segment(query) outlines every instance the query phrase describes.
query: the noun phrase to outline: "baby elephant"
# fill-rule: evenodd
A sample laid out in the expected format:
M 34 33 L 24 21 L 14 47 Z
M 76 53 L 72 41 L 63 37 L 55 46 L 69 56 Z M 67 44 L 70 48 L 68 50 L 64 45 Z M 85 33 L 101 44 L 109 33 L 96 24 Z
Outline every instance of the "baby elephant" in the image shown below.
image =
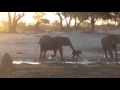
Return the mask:
M 77 51 L 73 50 L 72 53 L 73 57 L 72 55 L 72 58 L 75 58 L 76 55 L 78 59 L 79 56 L 81 59 L 80 54 L 82 54 L 82 51 L 80 50 L 75 50 Z

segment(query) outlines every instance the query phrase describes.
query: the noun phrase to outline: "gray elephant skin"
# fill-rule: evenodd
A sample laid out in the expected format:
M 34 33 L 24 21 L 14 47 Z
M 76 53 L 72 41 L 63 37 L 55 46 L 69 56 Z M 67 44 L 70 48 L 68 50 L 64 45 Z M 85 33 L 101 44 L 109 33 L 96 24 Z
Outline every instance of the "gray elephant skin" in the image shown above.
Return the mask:
M 45 35 L 40 38 L 38 46 L 39 46 L 40 44 L 40 49 L 41 53 L 40 54 L 39 59 L 44 58 L 45 58 L 45 57 L 47 50 L 53 50 L 54 51 L 54 55 L 51 55 L 51 57 L 55 57 L 56 55 L 57 50 L 59 50 L 61 57 L 62 61 L 64 58 L 63 57 L 63 53 L 62 46 L 69 46 L 73 49 L 71 50 L 75 50 L 72 44 L 71 43 L 70 39 L 67 37 L 57 36 L 53 36 Z M 38 47 L 35 49 L 37 50 Z
M 106 59 L 107 57 L 107 51 L 108 51 L 111 59 L 113 59 L 113 50 L 114 50 L 116 58 L 115 56 L 116 61 L 118 58 L 117 48 L 117 44 L 119 44 L 120 42 L 119 36 L 115 35 L 110 34 L 112 35 L 107 35 L 102 38 L 101 39 L 101 44 L 104 51 L 105 57 Z
M 72 58 L 75 58 L 76 55 L 78 59 L 79 56 L 81 59 L 80 55 L 82 55 L 82 51 L 80 50 L 75 50 L 77 51 L 73 51 L 72 54 L 73 55 Z

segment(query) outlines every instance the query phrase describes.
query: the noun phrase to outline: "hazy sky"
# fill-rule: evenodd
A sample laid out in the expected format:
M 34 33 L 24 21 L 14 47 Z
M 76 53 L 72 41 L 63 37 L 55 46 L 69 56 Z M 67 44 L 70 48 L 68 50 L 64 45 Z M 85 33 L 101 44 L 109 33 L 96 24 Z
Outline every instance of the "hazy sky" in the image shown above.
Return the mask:
M 23 21 L 27 23 L 34 23 L 35 22 L 32 16 L 34 15 L 34 12 L 25 12 L 25 16 L 20 19 L 20 21 Z M 47 14 L 42 18 L 45 18 L 49 20 L 51 21 L 49 22 L 53 22 L 55 20 L 59 20 L 59 17 L 58 16 L 53 14 L 53 12 L 44 12 Z M 7 13 L 8 12 L 0 12 L 0 20 L 4 20 L 8 18 Z M 10 14 L 13 16 L 13 13 Z
M 34 23 L 34 19 L 32 17 L 34 14 L 34 12 L 24 12 L 26 13 L 26 17 L 25 15 L 21 20 L 26 22 L 27 23 Z M 49 19 L 51 23 L 52 22 L 55 20 L 59 20 L 59 17 L 56 15 L 52 13 L 54 12 L 46 12 L 46 14 L 43 18 Z M 101 25 L 101 21 L 99 22 L 98 20 L 96 23 L 97 25 Z M 63 24 L 66 24 L 66 22 L 67 21 L 63 20 Z M 71 24 L 74 24 L 74 21 L 72 20 Z
M 25 16 L 20 19 L 20 21 L 23 21 L 29 24 L 31 23 L 35 23 L 35 22 L 32 16 L 34 15 L 34 12 L 25 12 Z M 55 20 L 59 20 L 59 17 L 56 15 L 52 13 L 54 12 L 44 12 L 47 14 L 42 18 L 45 18 L 49 20 L 51 21 L 49 22 L 53 22 Z M 0 20 L 2 20 L 8 17 L 7 14 L 7 12 L 0 12 Z M 97 22 L 95 23 L 99 25 L 102 23 L 99 21 Z M 66 22 L 67 21 L 63 20 L 63 24 L 66 24 Z M 72 20 L 71 24 L 74 24 L 74 20 Z M 13 13 L 10 14 L 13 15 Z
M 34 14 L 34 12 L 25 12 L 26 15 L 22 18 L 20 19 L 23 21 L 28 22 L 26 23 L 30 23 L 34 22 L 34 19 L 32 17 Z M 46 12 L 46 14 L 43 18 L 49 19 L 51 23 L 52 22 L 55 20 L 59 20 L 59 18 L 56 14 L 55 16 L 52 12 Z

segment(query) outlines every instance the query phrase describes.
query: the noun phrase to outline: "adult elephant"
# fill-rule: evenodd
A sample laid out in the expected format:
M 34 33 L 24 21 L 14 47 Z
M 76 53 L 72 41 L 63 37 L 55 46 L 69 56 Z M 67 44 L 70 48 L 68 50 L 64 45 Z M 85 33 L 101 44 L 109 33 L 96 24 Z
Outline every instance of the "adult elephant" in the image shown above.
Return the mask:
M 112 35 L 107 35 L 102 38 L 101 41 L 102 47 L 104 51 L 105 57 L 106 59 L 107 57 L 107 51 L 109 51 L 110 58 L 113 59 L 113 50 L 114 50 L 116 58 L 115 56 L 115 59 L 118 59 L 117 46 L 118 43 L 119 45 L 120 41 L 119 36 L 115 35 L 110 34 Z
M 59 50 L 61 57 L 62 60 L 63 58 L 63 53 L 62 46 L 70 46 L 74 52 L 75 50 L 72 44 L 71 43 L 70 39 L 68 37 L 54 36 L 54 37 L 47 35 L 45 35 L 40 38 L 38 46 L 39 46 L 40 44 L 41 49 L 40 47 L 41 54 L 40 52 L 39 60 L 41 58 L 45 58 L 45 57 L 47 50 L 53 50 L 54 51 L 54 55 L 51 55 L 51 57 L 55 57 L 56 55 L 57 50 Z M 38 47 L 35 49 L 37 50 Z

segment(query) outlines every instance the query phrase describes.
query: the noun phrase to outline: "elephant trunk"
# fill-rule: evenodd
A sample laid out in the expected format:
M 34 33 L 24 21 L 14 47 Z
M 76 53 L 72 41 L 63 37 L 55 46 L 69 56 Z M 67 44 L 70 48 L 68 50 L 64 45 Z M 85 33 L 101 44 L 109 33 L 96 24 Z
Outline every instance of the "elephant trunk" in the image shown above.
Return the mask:
M 71 43 L 70 46 L 74 52 L 75 51 L 76 51 Z
M 120 44 L 120 35 L 116 35 L 117 39 L 116 42 L 117 40 L 117 44 Z

